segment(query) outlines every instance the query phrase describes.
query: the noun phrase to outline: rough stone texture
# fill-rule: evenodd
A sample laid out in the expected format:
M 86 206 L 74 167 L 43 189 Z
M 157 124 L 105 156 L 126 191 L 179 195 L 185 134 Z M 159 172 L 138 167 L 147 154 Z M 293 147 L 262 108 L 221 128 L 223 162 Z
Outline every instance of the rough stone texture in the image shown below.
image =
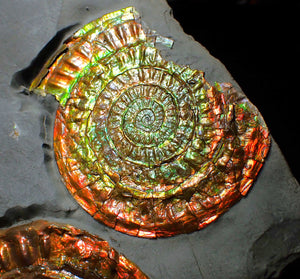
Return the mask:
M 208 81 L 228 81 L 239 87 L 221 63 L 209 55 L 208 51 L 183 32 L 179 24 L 172 18 L 170 9 L 164 0 L 101 0 L 88 1 L 76 0 L 39 0 L 17 1 L 1 1 L 0 16 L 1 20 L 0 83 L 0 156 L 0 226 L 4 227 L 9 226 L 19 221 L 44 218 L 49 220 L 68 223 L 95 234 L 109 241 L 112 246 L 122 252 L 152 278 L 198 278 L 213 279 L 224 278 L 267 278 L 281 269 L 289 262 L 300 256 L 300 187 L 292 175 L 277 145 L 273 140 L 268 158 L 254 186 L 248 195 L 215 222 L 201 231 L 165 239 L 149 240 L 132 237 L 125 235 L 96 222 L 75 202 L 62 183 L 55 163 L 52 144 L 52 128 L 57 104 L 53 97 L 44 98 L 20 93 L 22 89 L 12 89 L 10 85 L 13 74 L 29 65 L 31 61 L 58 30 L 76 23 L 83 24 L 108 12 L 131 5 L 135 6 L 148 26 L 164 36 L 171 37 L 175 43 L 171 51 L 160 45 L 164 57 L 178 64 L 188 64 L 192 67 L 205 71 Z

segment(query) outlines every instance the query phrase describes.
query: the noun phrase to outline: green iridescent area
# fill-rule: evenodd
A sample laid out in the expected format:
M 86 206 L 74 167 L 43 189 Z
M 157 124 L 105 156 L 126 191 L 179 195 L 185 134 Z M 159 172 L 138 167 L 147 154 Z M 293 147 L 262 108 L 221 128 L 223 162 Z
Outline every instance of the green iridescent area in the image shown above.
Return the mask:
M 254 106 L 228 83 L 215 83 L 213 87 L 205 80 L 203 72 L 165 60 L 155 45 L 157 41 L 171 47 L 173 41 L 143 27 L 138 14 L 132 6 L 104 16 L 88 24 L 74 34 L 47 64 L 31 85 L 31 89 L 40 94 L 53 94 L 61 104 L 57 112 L 54 133 L 54 146 L 58 167 L 67 187 L 77 201 L 95 218 L 118 230 L 143 237 L 166 236 L 198 229 L 212 221 L 235 201 L 247 192 L 261 167 L 269 146 L 268 131 L 262 118 Z

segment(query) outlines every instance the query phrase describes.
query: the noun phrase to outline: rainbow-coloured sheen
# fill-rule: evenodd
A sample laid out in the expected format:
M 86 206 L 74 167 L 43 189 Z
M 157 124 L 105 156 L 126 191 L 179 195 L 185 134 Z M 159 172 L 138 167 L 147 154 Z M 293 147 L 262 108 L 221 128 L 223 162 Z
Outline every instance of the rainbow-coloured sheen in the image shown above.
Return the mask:
M 78 229 L 69 225 L 64 225 L 40 220 L 24 225 L 18 226 L 4 230 L 0 230 L 0 276 L 2 279 L 33 278 L 79 279 L 82 278 L 113 278 L 144 279 L 148 278 L 138 267 L 114 249 L 110 247 L 108 243 L 100 238 Z
M 104 16 L 88 24 L 74 34 L 50 60 L 29 88 L 37 93 L 55 95 L 61 106 L 57 110 L 54 132 L 54 147 L 58 167 L 68 189 L 81 206 L 96 219 L 117 230 L 135 236 L 152 238 L 169 236 L 201 229 L 214 220 L 234 203 L 247 193 L 262 166 L 270 145 L 269 131 L 257 109 L 228 83 L 215 83 L 213 87 L 205 80 L 203 72 L 165 60 L 155 46 L 156 41 L 171 46 L 171 40 L 156 35 L 142 26 L 137 12 L 132 6 Z

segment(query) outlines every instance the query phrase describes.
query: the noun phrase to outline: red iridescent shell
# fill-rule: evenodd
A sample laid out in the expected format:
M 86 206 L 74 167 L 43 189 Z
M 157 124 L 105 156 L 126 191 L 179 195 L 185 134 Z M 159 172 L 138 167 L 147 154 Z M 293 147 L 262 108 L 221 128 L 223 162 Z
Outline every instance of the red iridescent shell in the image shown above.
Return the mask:
M 92 279 L 103 278 L 113 278 L 144 279 L 148 278 L 138 267 L 122 255 L 109 246 L 107 242 L 98 237 L 68 225 L 63 225 L 40 220 L 32 223 L 11 228 L 4 230 L 0 230 L 0 277 L 3 279 L 9 279 L 26 278 L 30 279 L 39 278 L 58 278 L 73 279 L 88 278 Z
M 257 109 L 228 83 L 211 85 L 205 80 L 203 72 L 165 60 L 154 45 L 156 41 L 171 42 L 144 29 L 134 8 L 130 7 L 104 16 L 88 24 L 74 34 L 52 58 L 31 85 L 31 90 L 41 94 L 54 94 L 61 105 L 57 111 L 54 132 L 54 147 L 58 167 L 67 188 L 82 207 L 96 219 L 117 230 L 131 235 L 150 238 L 171 236 L 176 234 L 190 232 L 202 228 L 214 220 L 242 196 L 246 194 L 262 166 L 270 145 L 269 131 Z

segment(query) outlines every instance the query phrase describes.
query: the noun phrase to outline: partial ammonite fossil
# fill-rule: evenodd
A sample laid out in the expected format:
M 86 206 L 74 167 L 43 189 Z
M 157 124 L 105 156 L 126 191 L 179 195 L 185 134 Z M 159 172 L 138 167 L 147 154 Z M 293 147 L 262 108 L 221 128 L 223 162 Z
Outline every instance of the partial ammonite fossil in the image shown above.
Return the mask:
M 68 225 L 57 224 L 41 220 L 4 230 L 0 230 L 0 277 L 3 279 L 9 279 L 26 278 L 30 279 L 53 278 L 77 279 L 84 278 L 95 279 L 100 278 L 115 279 L 119 278 L 138 279 L 144 279 L 148 278 L 138 267 L 122 255 L 109 246 L 108 242 L 103 240 L 98 237 Z
M 60 103 L 56 116 L 54 132 L 54 147 L 58 167 L 67 188 L 84 209 L 96 219 L 117 230 L 132 235 L 149 238 L 167 236 L 198 230 L 214 220 L 249 190 L 262 165 L 270 144 L 268 129 L 257 109 L 228 83 L 210 85 L 205 79 L 203 72 L 165 60 L 155 46 L 156 40 L 164 40 L 143 26 L 135 9 L 130 7 L 106 15 L 86 25 L 66 41 L 62 47 L 47 63 L 29 88 L 39 94 L 54 94 Z

